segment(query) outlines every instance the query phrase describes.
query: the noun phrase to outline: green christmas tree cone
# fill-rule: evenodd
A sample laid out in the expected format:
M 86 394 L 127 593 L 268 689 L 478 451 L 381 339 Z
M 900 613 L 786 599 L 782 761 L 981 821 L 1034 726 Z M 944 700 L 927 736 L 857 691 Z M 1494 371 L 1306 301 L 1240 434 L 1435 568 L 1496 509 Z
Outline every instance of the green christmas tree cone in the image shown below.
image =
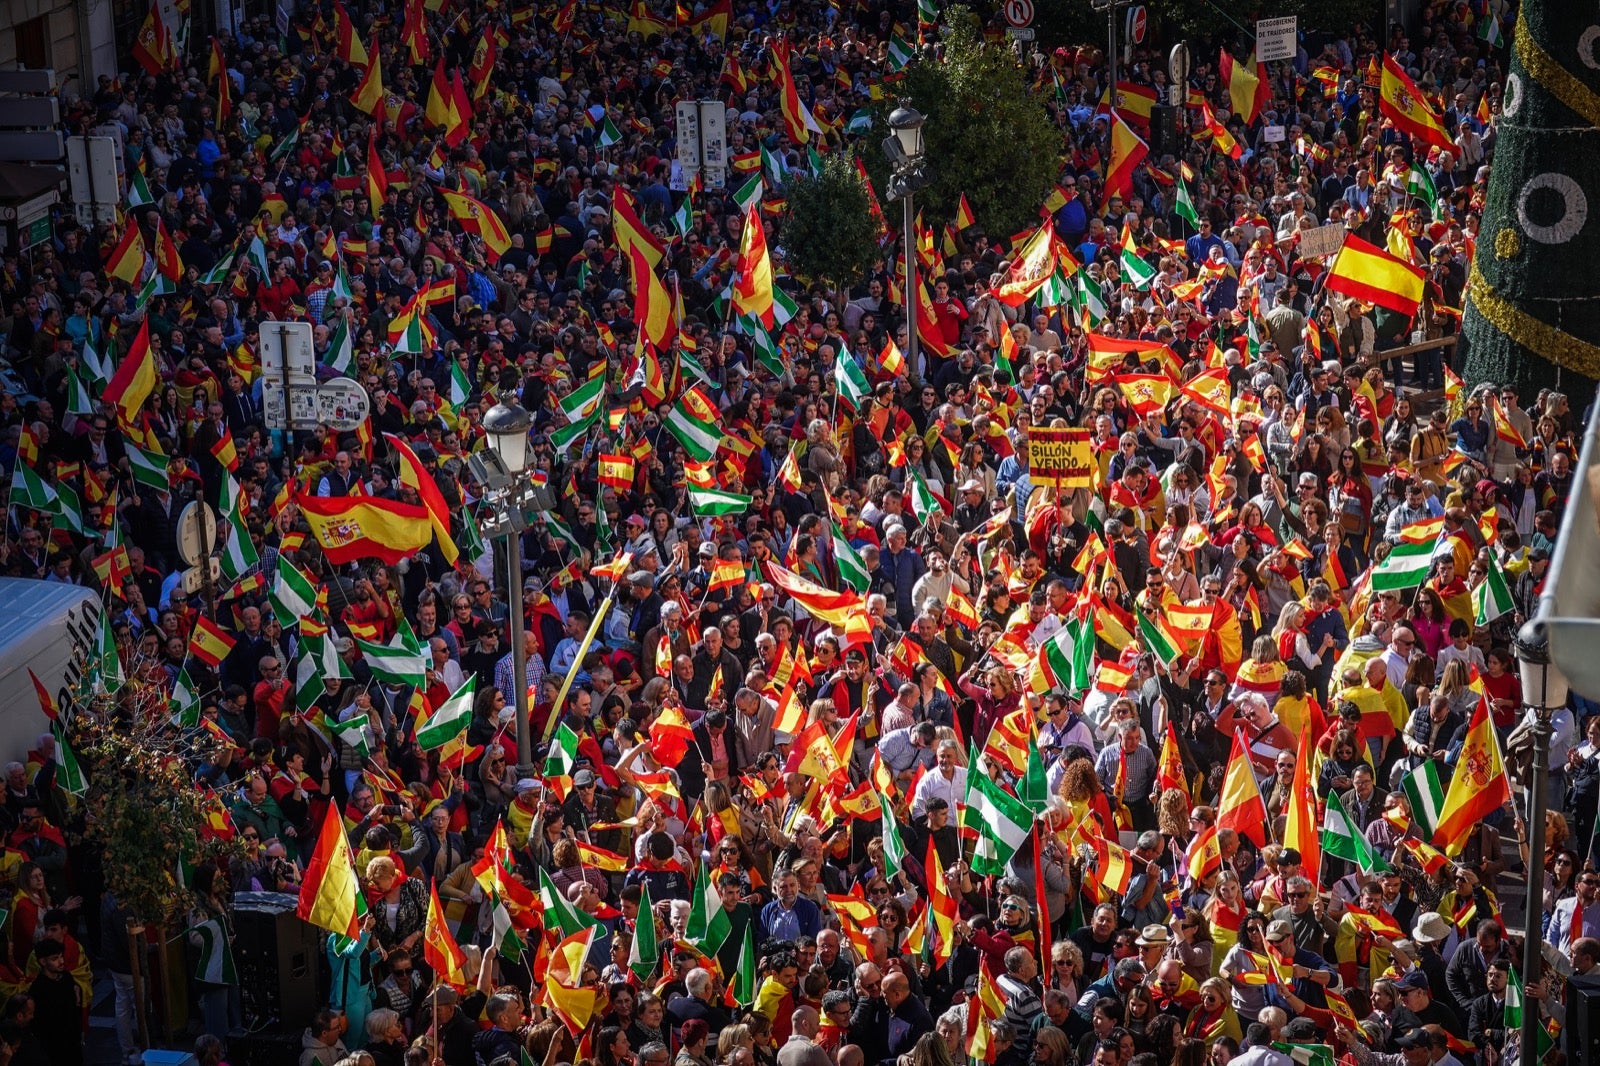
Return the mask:
M 1561 0 L 1524 0 L 1515 30 L 1493 164 L 1464 307 L 1462 375 L 1469 385 L 1485 382 L 1516 384 L 1523 403 L 1531 403 L 1539 388 L 1559 388 L 1580 410 L 1593 394 L 1600 371 L 1600 251 L 1600 15 L 1595 4 Z

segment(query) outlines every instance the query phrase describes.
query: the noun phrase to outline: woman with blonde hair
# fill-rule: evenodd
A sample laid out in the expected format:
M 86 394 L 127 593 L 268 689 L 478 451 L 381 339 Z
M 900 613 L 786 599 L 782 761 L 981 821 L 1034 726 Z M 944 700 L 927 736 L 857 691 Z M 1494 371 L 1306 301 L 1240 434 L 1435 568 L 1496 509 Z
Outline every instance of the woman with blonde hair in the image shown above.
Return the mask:
M 1220 977 L 1209 976 L 1200 983 L 1198 1004 L 1191 1010 L 1183 1025 L 1183 1036 L 1202 1041 L 1208 1046 L 1226 1036 L 1237 1042 L 1243 1038 L 1239 1019 L 1231 1004 L 1231 989 L 1228 981 Z
M 1239 930 L 1250 908 L 1244 897 L 1243 888 L 1238 874 L 1228 868 L 1219 874 L 1213 887 L 1211 899 L 1206 902 L 1201 912 L 1207 924 L 1212 948 L 1212 965 L 1218 967 L 1229 949 L 1238 942 Z

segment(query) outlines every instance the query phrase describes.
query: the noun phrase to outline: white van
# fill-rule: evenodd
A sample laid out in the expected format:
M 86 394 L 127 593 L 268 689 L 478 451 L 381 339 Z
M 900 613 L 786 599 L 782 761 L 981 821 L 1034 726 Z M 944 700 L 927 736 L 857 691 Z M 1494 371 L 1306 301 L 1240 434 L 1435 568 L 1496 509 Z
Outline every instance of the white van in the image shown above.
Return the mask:
M 30 668 L 62 707 L 81 676 L 99 638 L 102 608 L 99 598 L 86 587 L 26 578 L 0 578 L 0 761 L 22 760 L 48 726 L 28 672 Z

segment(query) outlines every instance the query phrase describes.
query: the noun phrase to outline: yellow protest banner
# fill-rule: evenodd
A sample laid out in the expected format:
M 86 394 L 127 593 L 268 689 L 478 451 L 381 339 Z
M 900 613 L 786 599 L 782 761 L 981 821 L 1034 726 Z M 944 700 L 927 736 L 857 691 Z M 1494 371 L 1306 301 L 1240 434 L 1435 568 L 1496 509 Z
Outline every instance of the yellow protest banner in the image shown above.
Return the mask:
M 1090 487 L 1093 460 L 1089 429 L 1069 427 L 1057 428 L 1034 426 L 1029 428 L 1028 441 L 1029 476 L 1033 486 L 1066 490 Z

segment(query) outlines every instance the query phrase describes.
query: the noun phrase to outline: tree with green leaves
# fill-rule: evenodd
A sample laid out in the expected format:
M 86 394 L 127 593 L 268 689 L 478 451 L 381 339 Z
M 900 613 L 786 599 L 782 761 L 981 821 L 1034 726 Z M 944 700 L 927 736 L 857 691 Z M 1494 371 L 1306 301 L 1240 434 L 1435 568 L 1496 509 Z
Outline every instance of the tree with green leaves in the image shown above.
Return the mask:
M 926 116 L 923 132 L 930 185 L 916 194 L 927 224 L 935 228 L 954 219 L 961 195 L 965 192 L 978 224 L 988 232 L 1007 237 L 1037 222 L 1038 210 L 1059 173 L 1063 141 L 1044 108 L 1042 98 L 1031 91 L 1031 76 L 1010 46 L 985 42 L 970 10 L 955 5 L 943 12 L 939 59 L 924 57 L 908 63 L 898 95 Z M 866 160 L 877 189 L 887 188 L 888 163 L 881 153 L 868 153 Z M 883 103 L 873 128 L 888 133 L 887 116 L 898 103 L 892 99 Z
M 804 281 L 827 280 L 842 291 L 857 283 L 882 255 L 879 245 L 880 227 L 871 214 L 869 194 L 850 156 L 837 152 L 825 158 L 820 171 L 812 176 L 792 170 L 787 190 L 787 206 L 779 236 L 791 272 Z

